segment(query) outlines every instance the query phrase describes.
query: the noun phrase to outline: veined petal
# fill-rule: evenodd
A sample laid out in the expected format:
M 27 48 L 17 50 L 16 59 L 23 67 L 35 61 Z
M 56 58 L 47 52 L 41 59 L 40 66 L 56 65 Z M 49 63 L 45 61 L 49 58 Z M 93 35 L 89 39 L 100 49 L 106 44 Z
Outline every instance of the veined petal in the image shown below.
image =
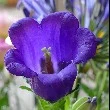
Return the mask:
M 32 80 L 31 84 L 32 88 L 36 94 L 40 96 L 46 100 L 51 101 L 49 102 L 54 102 L 58 100 L 62 97 L 68 94 L 72 89 L 72 87 L 77 75 L 77 70 L 75 65 L 73 64 L 68 65 L 65 69 L 64 69 L 57 74 L 38 74 L 38 77 L 36 77 L 32 78 Z
M 94 6 L 96 2 L 96 0 L 87 0 L 86 3 L 87 1 L 86 5 L 87 3 L 87 7 L 90 14 L 91 15 L 93 11 Z
M 46 42 L 48 47 L 51 47 L 52 58 L 58 62 L 63 61 L 70 61 L 72 60 L 74 55 L 73 54 L 75 53 L 73 53 L 75 46 L 74 37 L 76 34 L 76 32 L 79 26 L 79 23 L 77 19 L 72 13 L 68 12 L 57 12 L 52 14 L 51 14 L 42 20 L 41 25 L 42 29 L 43 33 L 42 31 L 43 35 L 45 32 L 45 40 Z
M 53 12 L 55 12 L 55 7 L 56 9 L 55 4 L 55 0 L 45 0 L 45 2 L 49 5 Z
M 109 0 L 99 0 L 99 4 L 100 2 L 104 9 L 106 7 L 107 1 L 109 4 Z
M 108 19 L 109 17 L 109 1 L 108 1 L 105 7 L 105 9 L 103 13 L 103 16 L 101 22 L 102 22 Z
M 24 6 L 23 11 L 26 17 L 31 17 L 38 21 L 39 22 L 41 22 L 42 19 L 50 13 L 55 11 L 55 5 L 54 0 L 45 0 L 47 1 L 43 0 L 20 0 L 17 5 L 17 6 L 19 9 L 22 4 Z
M 42 41 L 40 41 L 40 36 L 41 38 L 40 33 L 41 33 L 40 29 L 40 26 L 34 19 L 30 18 L 27 17 L 27 18 L 22 19 L 12 25 L 9 30 L 9 35 L 12 42 L 15 47 L 16 48 L 17 48 L 22 56 L 23 62 L 24 60 L 25 65 L 34 71 L 37 71 L 39 67 L 38 67 L 39 65 L 39 61 L 42 53 L 42 57 L 43 55 L 42 51 L 41 53 L 41 48 L 44 48 L 40 46 L 42 46 Z
M 22 58 L 18 50 L 16 49 L 10 49 L 6 54 L 4 60 L 5 58 L 5 64 L 8 71 L 12 74 L 18 76 L 23 76 L 27 78 L 29 78 L 37 75 L 37 74 L 27 67 L 26 66 L 22 60 Z
M 85 62 L 93 57 L 95 54 L 97 46 L 98 43 L 96 38 L 94 34 L 86 28 L 80 28 L 77 30 L 76 41 L 76 48 L 75 53 L 76 53 L 74 58 L 74 62 L 76 63 L 80 63 Z

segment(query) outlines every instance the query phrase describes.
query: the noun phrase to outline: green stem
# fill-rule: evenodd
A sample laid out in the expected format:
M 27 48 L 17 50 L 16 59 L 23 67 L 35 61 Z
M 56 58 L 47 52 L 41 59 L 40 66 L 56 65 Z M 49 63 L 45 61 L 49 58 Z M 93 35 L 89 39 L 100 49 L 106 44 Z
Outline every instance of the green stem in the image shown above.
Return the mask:
M 108 76 L 108 72 L 103 72 L 103 74 L 102 78 L 103 78 L 101 82 L 101 86 L 100 87 L 97 95 L 98 99 L 98 103 L 97 110 L 100 110 L 101 104 L 102 99 L 101 101 L 102 92 L 104 91 L 104 88 L 106 84 L 106 80 Z M 100 75 L 102 75 L 101 73 Z
M 40 100 L 36 95 L 36 110 L 44 110 L 44 108 L 43 108 Z
M 77 100 L 79 93 L 80 89 L 77 89 L 74 93 L 73 97 Z M 79 83 L 79 86 L 81 82 L 81 78 L 77 78 L 76 83 L 76 87 Z
M 95 65 L 93 60 L 91 60 L 89 61 L 92 68 L 95 74 L 96 72 L 97 74 L 97 67 Z
M 97 90 L 100 86 L 100 79 L 102 76 L 102 72 L 97 72 L 96 77 L 95 81 L 96 79 L 96 85 L 97 83 L 96 88 Z M 98 95 L 98 92 L 97 93 Z
M 78 90 L 74 92 L 73 97 L 73 98 L 77 100 L 79 93 L 80 89 L 78 89 Z M 76 88 L 78 84 L 79 86 L 81 82 L 81 78 L 77 77 L 75 85 L 75 89 Z M 82 73 L 83 67 L 82 65 L 79 65 L 79 73 L 77 74 Z

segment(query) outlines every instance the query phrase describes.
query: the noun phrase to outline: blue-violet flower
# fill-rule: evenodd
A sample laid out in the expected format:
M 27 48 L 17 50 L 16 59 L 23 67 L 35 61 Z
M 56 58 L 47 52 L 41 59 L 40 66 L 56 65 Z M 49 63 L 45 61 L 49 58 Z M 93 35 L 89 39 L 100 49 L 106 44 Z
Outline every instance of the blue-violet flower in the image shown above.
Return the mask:
M 30 84 L 34 92 L 42 98 L 51 102 L 54 102 L 58 100 L 66 95 L 70 92 L 71 92 L 73 84 L 76 78 L 77 74 L 76 64 L 81 63 L 87 62 L 87 60 L 91 59 L 95 54 L 97 45 L 97 41 L 95 35 L 90 31 L 86 28 L 79 28 L 79 24 L 78 20 L 72 13 L 68 12 L 57 12 L 51 14 L 44 18 L 43 19 L 40 24 L 38 22 L 31 18 L 27 17 L 20 20 L 12 25 L 9 30 L 9 35 L 12 42 L 16 49 L 12 49 L 7 52 L 5 56 L 5 64 L 8 71 L 12 74 L 18 76 L 23 76 L 30 79 Z

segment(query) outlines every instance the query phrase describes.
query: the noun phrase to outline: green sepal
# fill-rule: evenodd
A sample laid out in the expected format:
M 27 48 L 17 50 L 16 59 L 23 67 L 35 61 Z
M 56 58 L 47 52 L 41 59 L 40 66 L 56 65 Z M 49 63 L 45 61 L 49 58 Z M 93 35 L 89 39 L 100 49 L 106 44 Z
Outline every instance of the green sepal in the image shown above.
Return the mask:
M 38 110 L 64 110 L 65 100 L 65 98 L 63 98 L 54 103 L 51 103 L 37 96 L 38 102 L 39 102 L 38 105 L 39 105 L 38 108 L 39 106 Z
M 22 90 L 27 90 L 32 92 L 34 91 L 30 90 L 32 89 L 26 86 L 21 86 L 18 88 L 24 89 Z

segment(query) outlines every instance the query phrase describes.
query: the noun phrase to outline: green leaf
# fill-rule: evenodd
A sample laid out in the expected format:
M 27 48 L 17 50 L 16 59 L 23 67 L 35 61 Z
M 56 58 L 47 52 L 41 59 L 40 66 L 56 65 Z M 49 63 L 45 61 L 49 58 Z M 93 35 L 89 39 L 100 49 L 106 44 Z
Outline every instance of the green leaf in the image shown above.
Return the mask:
M 99 89 L 98 96 L 100 96 L 104 90 L 105 84 L 106 86 L 106 81 L 108 76 L 108 72 L 105 71 L 103 74 L 102 79 L 102 81 Z
M 77 108 L 78 109 L 72 109 L 75 110 L 90 110 L 90 103 L 86 102 L 84 102 L 84 103 Z
M 0 93 L 0 110 L 2 110 L 3 107 L 7 107 L 6 108 L 9 106 L 9 102 L 8 95 L 7 93 Z
M 86 17 L 82 16 L 81 21 L 81 26 L 84 26 L 84 22 L 85 18 Z
M 89 27 L 91 31 L 95 31 L 94 30 L 96 26 L 96 24 L 94 20 L 91 20 L 90 23 Z
M 66 102 L 65 103 L 65 110 L 71 110 L 72 106 L 71 107 L 70 95 L 66 97 L 65 98 Z
M 81 98 L 74 103 L 72 107 L 72 110 L 76 110 L 79 106 L 88 101 L 88 97 L 83 97 Z
M 32 92 L 34 91 L 30 90 L 32 89 L 26 86 L 21 86 L 18 88 L 24 89 L 22 90 L 27 90 Z
M 7 1 L 5 0 L 0 0 L 0 4 L 5 5 Z
M 0 64 L 0 71 L 2 71 L 4 66 L 3 64 Z
M 97 106 L 96 98 L 94 96 L 92 99 L 88 97 L 84 97 L 80 99 L 73 105 L 77 104 L 75 105 L 77 106 L 73 106 L 75 107 L 71 109 L 73 110 L 96 110 L 96 104 Z
M 94 95 L 94 90 L 89 88 L 89 87 L 82 83 L 81 86 L 85 93 L 89 94 L 87 95 L 93 97 Z
M 65 104 L 66 100 L 65 102 L 65 98 L 63 98 L 54 103 L 51 103 L 39 97 L 37 97 L 38 101 L 39 101 L 39 105 L 40 105 L 38 109 L 39 110 L 64 110 Z

